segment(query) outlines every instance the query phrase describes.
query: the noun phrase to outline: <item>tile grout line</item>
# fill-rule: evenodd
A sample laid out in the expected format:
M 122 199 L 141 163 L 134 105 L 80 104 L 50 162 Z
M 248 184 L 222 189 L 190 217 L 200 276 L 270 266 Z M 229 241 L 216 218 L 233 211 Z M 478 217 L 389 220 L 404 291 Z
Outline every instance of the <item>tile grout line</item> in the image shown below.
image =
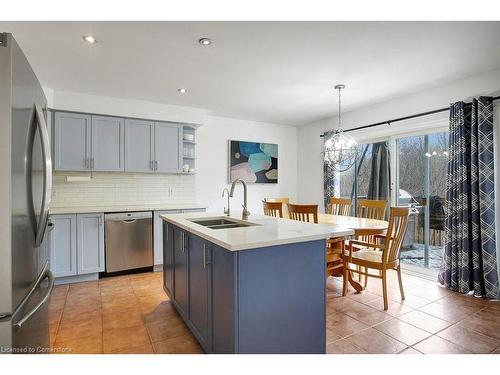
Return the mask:
M 142 317 L 142 309 L 141 312 L 141 320 L 143 321 L 144 327 L 148 336 L 149 342 L 149 343 L 154 354 L 158 354 L 153 343 L 150 332 L 148 326 L 144 321 Z M 137 296 L 135 289 L 131 283 L 132 292 L 133 292 L 135 297 L 137 300 L 137 302 L 141 302 L 139 300 L 138 294 Z M 139 310 L 140 308 L 142 306 L 139 306 Z
M 56 331 L 54 339 L 54 345 L 57 340 L 57 335 L 58 337 L 60 325 L 64 314 L 64 311 L 66 307 L 67 298 L 69 293 L 69 285 L 66 289 L 66 290 L 63 307 L 62 308 L 61 314 L 58 320 L 56 327 Z M 50 343 L 49 344 L 50 346 Z

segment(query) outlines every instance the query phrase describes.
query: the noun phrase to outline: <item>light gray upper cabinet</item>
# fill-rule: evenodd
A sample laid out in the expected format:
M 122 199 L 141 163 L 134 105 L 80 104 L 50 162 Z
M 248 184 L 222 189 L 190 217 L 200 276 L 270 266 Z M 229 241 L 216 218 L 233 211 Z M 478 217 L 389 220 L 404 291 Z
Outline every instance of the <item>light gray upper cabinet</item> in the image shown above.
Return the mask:
M 54 166 L 56 171 L 88 171 L 162 173 L 181 173 L 183 163 L 183 125 L 172 123 L 104 116 L 65 112 L 54 112 L 53 139 Z
M 179 172 L 182 167 L 182 126 L 177 124 L 155 122 L 154 147 L 154 159 L 155 163 L 154 167 L 156 172 L 165 173 Z
M 77 240 L 78 274 L 83 274 L 94 273 L 104 271 L 104 230 L 103 228 L 104 216 L 101 212 L 96 214 L 77 214 Z
M 50 244 L 51 258 L 50 262 L 52 271 L 55 277 L 59 277 L 72 276 L 77 274 L 77 266 L 76 221 L 76 217 L 75 213 L 70 215 L 51 215 L 51 219 L 50 219 L 54 226 L 50 234 Z
M 91 168 L 96 171 L 124 171 L 124 118 L 100 116 L 92 116 L 92 130 L 91 135 L 92 141 L 91 143 L 92 147 Z
M 91 137 L 91 115 L 75 113 L 55 112 L 55 119 L 53 140 L 54 144 L 54 162 L 55 170 L 66 171 L 86 171 L 90 170 Z
M 125 171 L 130 172 L 154 172 L 154 122 L 149 121 L 126 119 L 125 122 Z

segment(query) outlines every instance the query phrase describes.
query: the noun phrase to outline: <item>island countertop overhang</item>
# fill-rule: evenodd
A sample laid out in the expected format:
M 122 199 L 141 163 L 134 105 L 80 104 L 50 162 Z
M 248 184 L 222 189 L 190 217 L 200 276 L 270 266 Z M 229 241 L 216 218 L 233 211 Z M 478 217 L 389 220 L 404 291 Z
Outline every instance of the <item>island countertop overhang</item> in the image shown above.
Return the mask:
M 322 224 L 306 223 L 288 219 L 284 219 L 260 215 L 252 214 L 247 221 L 241 221 L 241 213 L 236 213 L 229 216 L 209 212 L 205 213 L 167 214 L 160 216 L 165 221 L 230 251 L 238 251 L 279 245 L 328 239 L 353 235 L 353 230 L 341 227 Z M 211 229 L 190 221 L 196 218 L 229 218 L 236 221 L 257 224 L 253 226 L 227 229 Z

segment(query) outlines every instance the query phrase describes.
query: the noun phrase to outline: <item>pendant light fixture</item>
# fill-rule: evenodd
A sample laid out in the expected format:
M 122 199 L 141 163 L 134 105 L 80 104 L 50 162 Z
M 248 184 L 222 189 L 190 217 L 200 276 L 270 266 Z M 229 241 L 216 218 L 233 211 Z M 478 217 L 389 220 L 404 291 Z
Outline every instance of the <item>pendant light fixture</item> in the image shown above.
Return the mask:
M 335 171 L 342 172 L 346 171 L 354 165 L 359 151 L 357 142 L 349 135 L 345 133 L 342 129 L 341 97 L 341 90 L 345 88 L 344 84 L 339 84 L 334 87 L 338 92 L 338 128 L 333 135 L 326 139 L 324 146 L 324 159 Z

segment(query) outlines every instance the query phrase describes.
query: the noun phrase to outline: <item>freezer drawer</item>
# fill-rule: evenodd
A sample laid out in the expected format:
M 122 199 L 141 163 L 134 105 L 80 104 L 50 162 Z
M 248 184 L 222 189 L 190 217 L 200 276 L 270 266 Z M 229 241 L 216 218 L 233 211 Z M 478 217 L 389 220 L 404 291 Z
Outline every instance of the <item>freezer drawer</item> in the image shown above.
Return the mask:
M 145 212 L 105 214 L 105 242 L 106 264 L 106 272 L 109 273 L 153 266 L 152 229 L 152 211 Z

